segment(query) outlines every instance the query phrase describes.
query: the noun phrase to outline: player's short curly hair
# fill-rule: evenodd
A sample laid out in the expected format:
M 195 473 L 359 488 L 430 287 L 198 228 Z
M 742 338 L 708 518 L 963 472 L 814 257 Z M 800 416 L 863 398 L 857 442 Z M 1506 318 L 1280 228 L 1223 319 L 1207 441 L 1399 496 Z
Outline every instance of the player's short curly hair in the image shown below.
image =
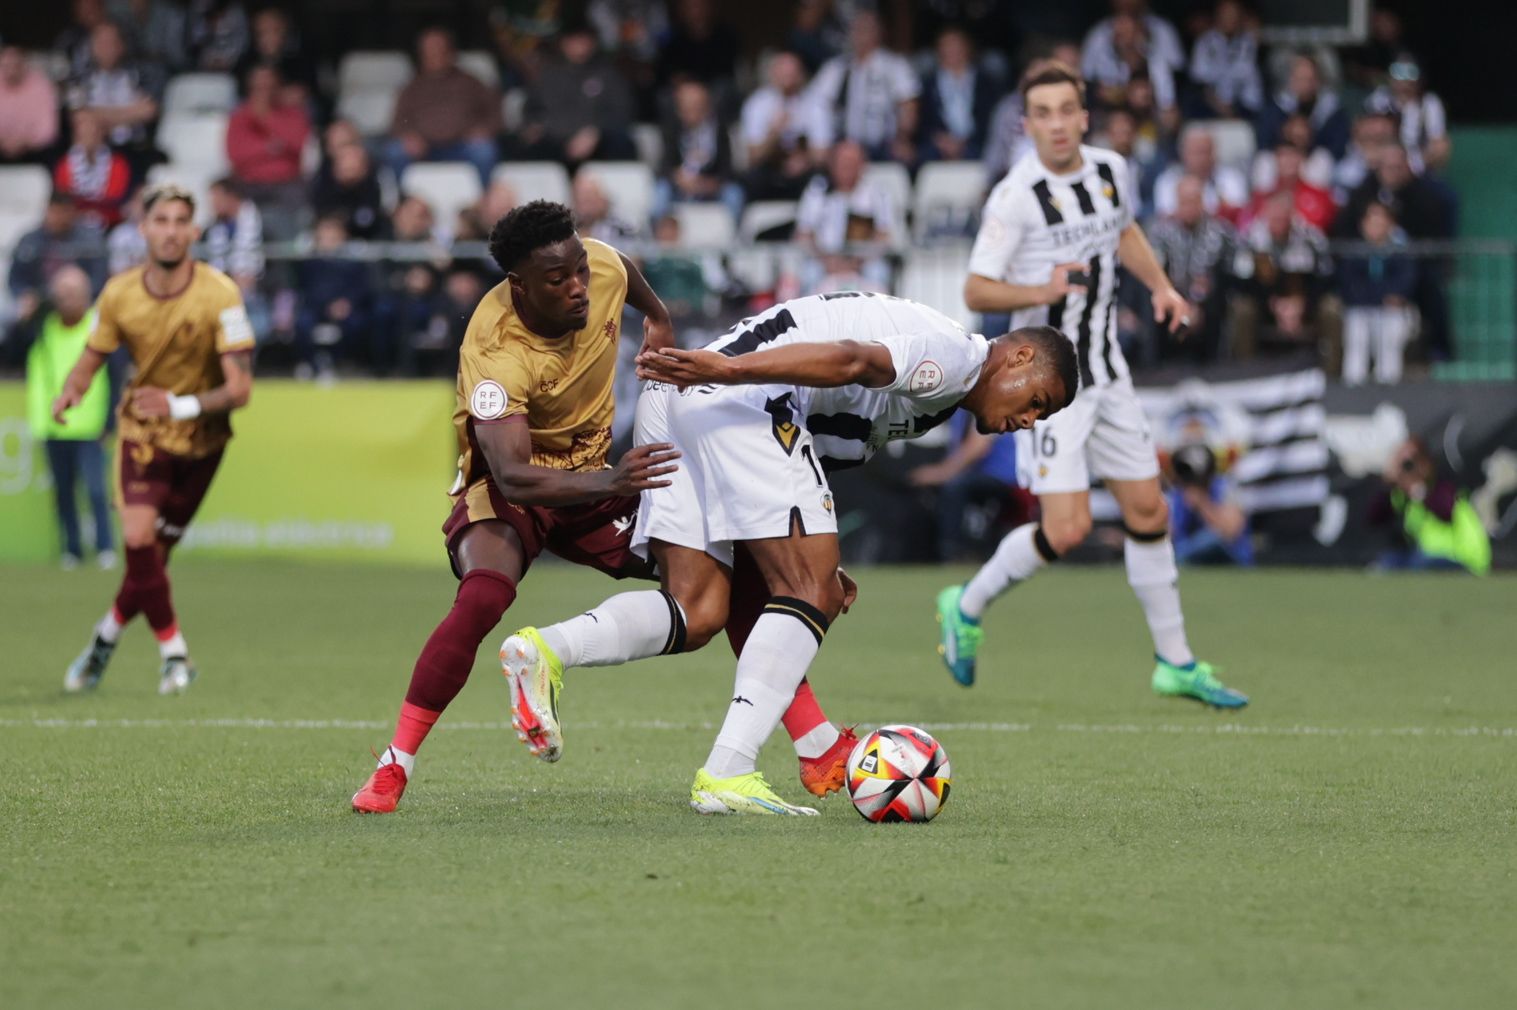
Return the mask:
M 537 249 L 567 240 L 575 234 L 575 225 L 572 210 L 563 204 L 544 200 L 535 200 L 515 208 L 495 223 L 491 230 L 488 243 L 491 256 L 503 271 L 513 272 Z
M 1079 369 L 1074 344 L 1066 335 L 1056 328 L 1044 324 L 1019 328 L 1006 335 L 1012 342 L 1027 342 L 1035 348 L 1037 354 L 1060 380 L 1065 390 L 1065 400 L 1061 407 L 1068 407 L 1073 401 L 1079 389 Z

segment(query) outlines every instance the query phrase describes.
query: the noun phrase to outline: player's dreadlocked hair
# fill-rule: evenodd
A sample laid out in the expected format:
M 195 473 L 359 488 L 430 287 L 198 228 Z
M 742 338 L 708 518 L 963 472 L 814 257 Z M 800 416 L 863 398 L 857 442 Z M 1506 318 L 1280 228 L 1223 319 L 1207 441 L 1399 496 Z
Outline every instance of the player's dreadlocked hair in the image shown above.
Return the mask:
M 1044 324 L 1019 328 L 1006 335 L 1009 340 L 1030 343 L 1036 350 L 1038 355 L 1059 378 L 1064 388 L 1066 399 L 1062 406 L 1067 408 L 1073 401 L 1079 388 L 1079 370 L 1074 344 L 1066 335 L 1056 328 Z
M 543 200 L 536 200 L 512 209 L 494 225 L 489 236 L 489 250 L 492 257 L 503 271 L 512 272 L 536 249 L 566 240 L 575 234 L 574 218 L 570 208 L 562 204 Z

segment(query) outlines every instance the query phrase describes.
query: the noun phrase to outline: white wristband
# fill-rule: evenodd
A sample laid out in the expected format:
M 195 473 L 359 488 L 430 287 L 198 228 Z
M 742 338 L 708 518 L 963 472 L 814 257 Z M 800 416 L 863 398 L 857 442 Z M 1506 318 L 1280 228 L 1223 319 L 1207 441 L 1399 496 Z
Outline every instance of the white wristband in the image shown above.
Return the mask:
M 192 419 L 200 415 L 202 411 L 202 405 L 197 395 L 181 395 L 169 394 L 169 416 L 175 420 L 183 420 Z

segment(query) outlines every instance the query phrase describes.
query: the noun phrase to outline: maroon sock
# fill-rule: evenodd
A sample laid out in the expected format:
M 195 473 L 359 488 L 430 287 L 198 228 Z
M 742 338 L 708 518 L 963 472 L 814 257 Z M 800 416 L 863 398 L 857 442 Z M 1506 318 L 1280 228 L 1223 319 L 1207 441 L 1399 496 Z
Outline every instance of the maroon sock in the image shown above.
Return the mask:
M 435 712 L 443 711 L 465 684 L 473 665 L 479 645 L 497 624 L 516 597 L 516 584 L 505 576 L 493 571 L 476 569 L 465 575 L 461 581 L 452 609 L 429 637 L 415 665 L 405 702 Z
M 143 547 L 129 547 L 125 549 L 125 572 L 115 603 L 121 622 L 125 623 L 139 613 L 144 613 L 153 631 L 166 631 L 174 626 L 175 618 L 167 575 L 159 548 L 155 544 Z

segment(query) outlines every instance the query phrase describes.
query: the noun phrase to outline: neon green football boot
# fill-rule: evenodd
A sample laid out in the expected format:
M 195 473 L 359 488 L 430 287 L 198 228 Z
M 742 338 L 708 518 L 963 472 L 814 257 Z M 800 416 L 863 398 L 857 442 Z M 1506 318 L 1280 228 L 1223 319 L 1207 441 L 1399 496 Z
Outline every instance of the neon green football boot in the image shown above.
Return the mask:
M 751 814 L 773 816 L 818 816 L 818 810 L 788 803 L 775 794 L 759 771 L 722 779 L 713 778 L 703 767 L 697 772 L 691 791 L 690 806 L 701 814 Z
M 979 620 L 968 617 L 959 609 L 964 586 L 956 585 L 944 588 L 936 597 L 937 620 L 940 627 L 940 640 L 937 650 L 945 665 L 956 681 L 966 687 L 974 685 L 977 653 L 983 639 L 984 633 Z
M 1163 696 L 1192 698 L 1210 706 L 1222 709 L 1241 709 L 1249 703 L 1249 697 L 1223 685 L 1215 675 L 1215 670 L 1210 663 L 1195 661 L 1185 666 L 1175 665 L 1156 656 L 1157 663 L 1152 675 L 1152 687 L 1155 693 Z

